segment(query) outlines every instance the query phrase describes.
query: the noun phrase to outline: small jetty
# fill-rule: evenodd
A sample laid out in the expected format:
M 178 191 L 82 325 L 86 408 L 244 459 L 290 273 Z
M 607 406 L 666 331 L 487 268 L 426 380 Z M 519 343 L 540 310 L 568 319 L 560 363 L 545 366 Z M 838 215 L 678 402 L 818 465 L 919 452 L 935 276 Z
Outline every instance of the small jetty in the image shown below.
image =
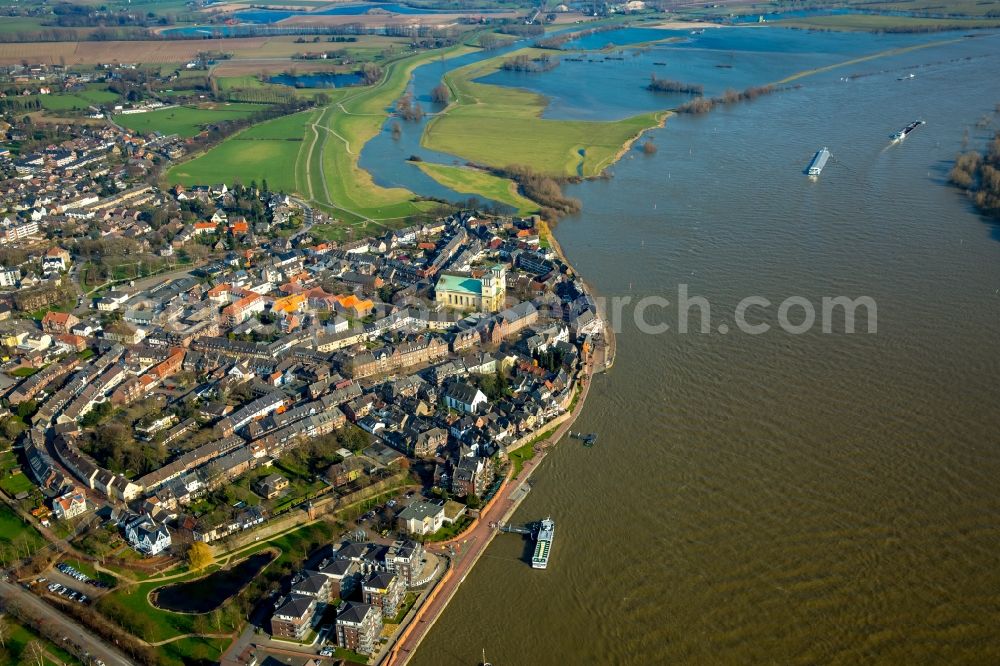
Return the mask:
M 531 523 L 523 525 L 500 524 L 496 527 L 500 532 L 507 533 L 514 533 L 526 535 L 532 535 L 536 531 Z
M 583 442 L 584 446 L 591 447 L 596 443 L 598 436 L 596 433 L 586 433 L 570 431 L 569 435 L 572 438 L 580 440 Z
M 523 525 L 505 524 L 495 524 L 491 523 L 491 527 L 495 527 L 499 532 L 522 534 L 535 541 L 531 562 L 532 568 L 541 569 L 547 568 L 548 561 L 554 534 L 554 522 L 550 517 L 540 521 Z

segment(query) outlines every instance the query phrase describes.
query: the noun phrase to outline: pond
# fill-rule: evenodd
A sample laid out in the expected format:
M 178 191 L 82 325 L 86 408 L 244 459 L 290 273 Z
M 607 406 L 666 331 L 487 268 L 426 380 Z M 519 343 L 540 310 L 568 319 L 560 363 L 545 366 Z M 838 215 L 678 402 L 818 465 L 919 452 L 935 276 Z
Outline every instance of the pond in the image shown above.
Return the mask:
M 182 613 L 205 613 L 213 611 L 239 592 L 263 570 L 275 558 L 275 552 L 265 551 L 251 556 L 232 566 L 222 569 L 203 577 L 181 583 L 167 585 L 154 591 L 151 596 L 151 603 L 159 609 Z
M 272 76 L 269 82 L 299 88 L 337 88 L 358 85 L 363 81 L 362 75 L 358 72 L 339 73 L 324 72 L 320 73 L 303 74 L 299 75 L 283 74 Z

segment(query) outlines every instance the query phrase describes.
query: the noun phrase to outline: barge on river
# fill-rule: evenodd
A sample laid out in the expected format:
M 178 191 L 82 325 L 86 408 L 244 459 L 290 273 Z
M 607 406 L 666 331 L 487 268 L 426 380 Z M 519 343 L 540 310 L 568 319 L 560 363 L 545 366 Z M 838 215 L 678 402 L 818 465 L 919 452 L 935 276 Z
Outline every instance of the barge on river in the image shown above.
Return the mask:
M 925 121 L 921 120 L 915 120 L 899 131 L 891 135 L 891 139 L 893 143 L 897 143 L 901 142 L 914 130 L 921 125 L 925 124 Z
M 809 176 L 814 178 L 819 176 L 830 158 L 831 154 L 827 148 L 823 147 L 815 154 L 807 169 L 807 173 Z

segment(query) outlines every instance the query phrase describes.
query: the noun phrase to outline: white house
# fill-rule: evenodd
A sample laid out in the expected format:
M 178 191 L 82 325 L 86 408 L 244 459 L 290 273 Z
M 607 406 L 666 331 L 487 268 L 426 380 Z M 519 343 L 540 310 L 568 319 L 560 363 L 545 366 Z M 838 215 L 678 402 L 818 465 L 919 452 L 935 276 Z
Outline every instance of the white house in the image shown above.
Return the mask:
M 135 550 L 148 556 L 155 556 L 171 546 L 171 537 L 165 525 L 157 524 L 149 515 L 144 515 L 129 523 L 126 528 L 126 539 Z
M 476 413 L 479 405 L 484 405 L 488 403 L 487 396 L 480 390 L 471 385 L 461 382 L 457 382 L 450 385 L 445 392 L 445 401 L 448 407 L 468 413 Z
M 53 500 L 53 514 L 60 520 L 66 520 L 71 519 L 87 511 L 86 498 L 82 491 L 75 489 Z
M 0 286 L 5 287 L 15 287 L 21 278 L 21 272 L 19 268 L 10 269 L 6 269 L 0 266 Z
M 445 514 L 443 505 L 425 501 L 419 501 L 411 504 L 402 511 L 396 518 L 400 529 L 410 534 L 419 535 L 432 534 L 441 528 L 444 523 Z

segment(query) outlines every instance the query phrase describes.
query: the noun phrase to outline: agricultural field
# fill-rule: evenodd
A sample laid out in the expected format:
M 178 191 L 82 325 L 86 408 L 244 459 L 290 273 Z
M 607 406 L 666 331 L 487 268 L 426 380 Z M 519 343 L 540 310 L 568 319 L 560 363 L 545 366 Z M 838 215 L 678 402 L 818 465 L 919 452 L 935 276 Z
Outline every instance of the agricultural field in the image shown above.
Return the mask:
M 485 171 L 464 167 L 419 162 L 415 165 L 437 182 L 457 192 L 471 194 L 477 194 L 516 209 L 518 215 L 528 215 L 539 212 L 539 205 L 519 193 L 516 184 L 510 180 L 498 177 Z
M 12 17 L 4 17 L 0 24 L 0 34 L 7 35 L 11 35 L 24 32 L 35 32 L 44 28 L 39 17 L 18 16 Z
M 223 121 L 244 118 L 259 110 L 260 105 L 236 103 L 222 103 L 194 106 L 180 106 L 138 114 L 119 115 L 115 117 L 115 122 L 123 126 L 141 133 L 159 132 L 166 135 L 177 134 L 183 137 L 191 137 L 197 135 L 205 125 Z
M 620 157 L 624 149 L 646 130 L 658 126 L 666 117 L 666 113 L 647 113 L 612 122 L 573 121 L 543 119 L 541 115 L 547 104 L 545 97 L 528 91 L 479 83 L 474 80 L 498 70 L 505 56 L 468 65 L 448 73 L 444 78 L 452 93 L 453 103 L 427 124 L 421 142 L 426 147 L 458 156 L 475 163 L 496 167 L 518 164 L 531 166 L 535 171 L 555 176 L 596 176 Z M 533 49 L 523 49 L 512 54 L 535 54 Z
M 72 93 L 55 93 L 40 96 L 41 104 L 46 110 L 58 111 L 85 110 L 92 105 L 98 107 L 114 103 L 119 99 L 118 95 L 99 84 L 88 85 L 85 90 Z
M 777 25 L 807 29 L 820 30 L 869 31 L 924 31 L 1000 27 L 1000 18 L 991 19 L 981 18 L 933 18 L 879 15 L 858 14 L 842 14 L 801 17 L 773 22 Z
M 251 65 L 250 70 L 241 73 L 253 73 L 267 67 L 277 73 L 285 69 L 292 63 L 291 56 L 297 53 L 317 53 L 349 47 L 359 53 L 363 51 L 378 52 L 391 47 L 401 52 L 406 46 L 397 38 L 375 37 L 363 37 L 356 43 L 347 44 L 322 41 L 318 42 L 295 43 L 295 37 L 289 36 L 233 38 L 206 40 L 102 41 L 33 42 L 19 43 L 0 43 L 0 65 L 20 64 L 24 60 L 54 65 L 62 63 L 73 65 L 122 62 L 147 64 L 184 63 L 194 58 L 208 47 L 215 51 L 232 54 L 233 59 L 222 63 L 228 67 L 243 59 L 289 59 L 288 63 L 268 62 Z

